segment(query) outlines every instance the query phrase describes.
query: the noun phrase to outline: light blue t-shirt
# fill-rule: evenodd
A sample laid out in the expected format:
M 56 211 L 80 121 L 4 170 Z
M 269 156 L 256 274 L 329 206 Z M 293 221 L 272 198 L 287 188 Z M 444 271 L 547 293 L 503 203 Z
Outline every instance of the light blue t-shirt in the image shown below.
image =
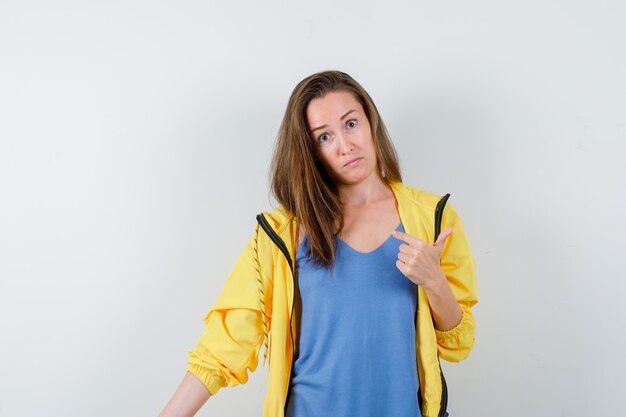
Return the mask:
M 316 268 L 306 256 L 308 241 L 306 236 L 297 252 L 298 283 L 302 302 L 301 325 L 299 335 L 299 353 L 294 363 L 286 409 L 286 417 L 421 417 L 418 402 L 419 383 L 417 373 L 415 345 L 415 333 L 416 285 L 403 275 L 395 266 L 401 241 L 390 235 L 386 241 L 372 252 L 362 253 L 355 250 L 339 238 L 334 273 L 330 276 L 330 268 Z M 401 222 L 395 230 L 405 231 Z

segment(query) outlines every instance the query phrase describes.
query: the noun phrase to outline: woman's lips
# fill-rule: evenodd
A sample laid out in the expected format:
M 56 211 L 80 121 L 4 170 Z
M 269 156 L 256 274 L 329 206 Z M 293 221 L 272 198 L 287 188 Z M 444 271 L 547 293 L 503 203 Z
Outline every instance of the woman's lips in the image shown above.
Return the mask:
M 356 165 L 356 163 L 362 159 L 362 157 L 360 157 L 352 160 L 343 166 L 346 167 Z

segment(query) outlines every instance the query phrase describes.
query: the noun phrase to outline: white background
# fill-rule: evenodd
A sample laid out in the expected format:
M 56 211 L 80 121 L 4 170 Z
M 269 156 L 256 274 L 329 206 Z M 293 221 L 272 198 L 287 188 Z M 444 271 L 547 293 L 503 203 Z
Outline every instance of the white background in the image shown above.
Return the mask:
M 325 69 L 342 69 L 360 82 L 374 99 L 400 153 L 404 183 L 442 195 L 447 192 L 464 221 L 477 265 L 480 303 L 474 309 L 478 324 L 475 348 L 464 363 L 443 365 L 450 387 L 450 417 L 626 415 L 623 399 L 626 343 L 624 300 L 626 101 L 626 7 L 621 1 L 389 1 L 385 2 L 275 1 L 253 2 L 175 1 L 4 1 L 0 10 L 0 417 L 71 416 L 157 416 L 178 385 L 186 368 L 187 354 L 204 330 L 202 321 L 255 226 L 255 215 L 276 205 L 269 197 L 267 175 L 274 140 L 291 90 L 304 76 Z M 247 384 L 221 390 L 198 414 L 202 416 L 260 416 L 268 369 L 260 365 Z

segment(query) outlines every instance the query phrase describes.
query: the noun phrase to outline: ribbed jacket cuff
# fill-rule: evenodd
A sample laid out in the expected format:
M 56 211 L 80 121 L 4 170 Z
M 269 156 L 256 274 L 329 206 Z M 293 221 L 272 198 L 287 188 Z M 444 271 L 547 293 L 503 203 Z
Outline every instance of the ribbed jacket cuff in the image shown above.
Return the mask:
M 208 390 L 212 396 L 216 394 L 222 386 L 226 386 L 225 381 L 217 371 L 205 368 L 196 364 L 189 364 L 187 371 L 195 375 L 205 386 Z
M 444 331 L 440 331 L 435 328 L 436 337 L 438 342 L 448 345 L 450 342 L 454 345 L 459 345 L 459 338 L 471 325 L 471 318 L 466 312 L 462 310 L 463 315 L 461 321 L 454 327 L 448 330 Z

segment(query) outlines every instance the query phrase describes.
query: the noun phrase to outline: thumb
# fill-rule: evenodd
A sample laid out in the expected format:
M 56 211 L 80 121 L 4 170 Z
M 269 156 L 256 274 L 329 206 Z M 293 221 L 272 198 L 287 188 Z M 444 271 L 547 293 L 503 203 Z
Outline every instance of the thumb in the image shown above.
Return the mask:
M 455 230 L 454 228 L 449 228 L 440 233 L 436 241 L 433 246 L 437 249 L 438 249 L 440 254 L 442 253 L 444 245 L 446 240 Z

